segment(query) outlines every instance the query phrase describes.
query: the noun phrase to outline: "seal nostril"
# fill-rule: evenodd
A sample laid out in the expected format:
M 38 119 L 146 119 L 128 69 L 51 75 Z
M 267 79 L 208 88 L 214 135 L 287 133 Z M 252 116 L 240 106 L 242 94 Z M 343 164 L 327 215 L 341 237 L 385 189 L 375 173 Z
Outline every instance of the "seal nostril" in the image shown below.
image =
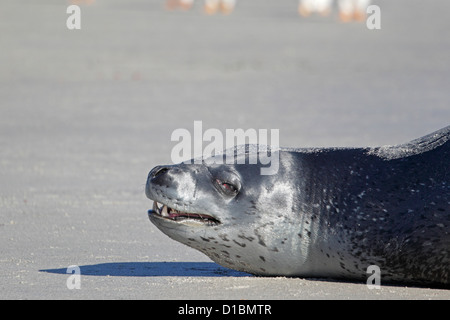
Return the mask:
M 163 174 L 169 170 L 169 168 L 165 167 L 164 167 L 160 166 L 162 167 L 157 167 L 152 170 L 151 173 L 152 178 L 155 178 L 160 175 Z

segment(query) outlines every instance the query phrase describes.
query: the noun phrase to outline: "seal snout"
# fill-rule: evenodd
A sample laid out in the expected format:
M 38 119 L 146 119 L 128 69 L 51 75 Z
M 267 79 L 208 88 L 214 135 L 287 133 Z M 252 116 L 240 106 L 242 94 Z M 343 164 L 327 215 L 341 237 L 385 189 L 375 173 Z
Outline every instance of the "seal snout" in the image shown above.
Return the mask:
M 170 169 L 169 166 L 156 166 L 149 172 L 147 181 L 146 186 L 146 194 L 148 198 L 152 199 L 151 193 L 152 185 L 156 185 L 163 186 L 163 185 L 168 186 L 170 182 L 170 178 L 167 173 L 168 173 Z
M 157 166 L 151 170 L 148 176 L 147 185 L 152 184 L 163 186 L 169 186 L 173 180 L 173 174 L 169 174 L 171 173 L 171 167 L 169 166 Z

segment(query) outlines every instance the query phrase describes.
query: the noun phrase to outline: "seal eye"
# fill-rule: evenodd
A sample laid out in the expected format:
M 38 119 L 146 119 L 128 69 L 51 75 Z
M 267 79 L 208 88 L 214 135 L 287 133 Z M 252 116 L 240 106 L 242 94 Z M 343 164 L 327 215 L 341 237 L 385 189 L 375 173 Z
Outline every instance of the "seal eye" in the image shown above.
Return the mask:
M 225 182 L 218 179 L 216 179 L 216 182 L 220 188 L 225 194 L 233 196 L 237 194 L 238 192 L 238 188 L 234 185 L 228 182 Z

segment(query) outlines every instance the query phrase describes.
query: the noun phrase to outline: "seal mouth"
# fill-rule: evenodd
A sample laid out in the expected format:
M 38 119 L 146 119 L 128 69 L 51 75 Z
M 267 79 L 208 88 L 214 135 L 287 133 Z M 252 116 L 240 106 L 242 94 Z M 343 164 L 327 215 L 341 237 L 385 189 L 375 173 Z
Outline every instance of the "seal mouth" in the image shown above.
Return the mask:
M 170 207 L 164 204 L 154 201 L 152 209 L 148 211 L 148 215 L 152 215 L 172 221 L 179 222 L 184 223 L 182 222 L 192 221 L 199 222 L 205 225 L 210 226 L 214 226 L 220 224 L 220 221 L 210 215 L 197 213 L 190 213 L 177 210 Z

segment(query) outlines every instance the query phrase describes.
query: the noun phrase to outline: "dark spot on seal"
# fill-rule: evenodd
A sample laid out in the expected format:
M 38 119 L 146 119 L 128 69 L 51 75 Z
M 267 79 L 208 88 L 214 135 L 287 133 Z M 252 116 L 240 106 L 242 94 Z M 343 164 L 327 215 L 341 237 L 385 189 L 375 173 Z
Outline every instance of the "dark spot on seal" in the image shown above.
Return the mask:
M 259 256 L 259 257 L 264 263 L 266 261 L 264 257 L 263 256 Z
M 233 241 L 233 242 L 242 247 L 246 247 L 246 244 L 244 243 L 239 243 L 238 241 L 234 240 Z
M 254 237 L 247 237 L 243 235 L 238 235 L 239 238 L 250 241 L 250 242 L 254 240 Z

